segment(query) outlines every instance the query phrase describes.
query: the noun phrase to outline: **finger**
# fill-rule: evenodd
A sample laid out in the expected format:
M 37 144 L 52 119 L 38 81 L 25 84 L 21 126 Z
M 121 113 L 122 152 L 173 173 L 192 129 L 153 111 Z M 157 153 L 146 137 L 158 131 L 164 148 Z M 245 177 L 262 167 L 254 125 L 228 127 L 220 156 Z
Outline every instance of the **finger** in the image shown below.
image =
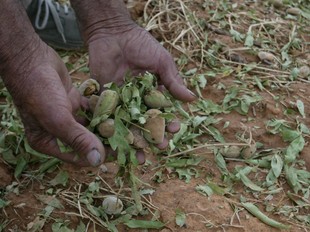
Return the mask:
M 61 109 L 63 111 L 54 113 L 54 110 L 49 116 L 50 120 L 43 123 L 40 125 L 44 125 L 44 129 L 49 133 L 58 138 L 64 143 L 71 147 L 78 155 L 83 156 L 87 158 L 91 165 L 96 166 L 103 162 L 105 158 L 105 151 L 103 146 L 100 140 L 92 133 L 83 126 L 77 122 L 75 120 L 70 112 L 65 109 Z
M 68 97 L 71 103 L 72 110 L 75 120 L 79 123 L 84 126 L 86 126 L 89 124 L 89 120 L 87 119 L 83 113 L 84 112 L 89 111 L 90 108 L 89 101 L 86 97 L 82 96 L 78 90 L 74 87 L 72 87 L 68 94 Z
M 138 150 L 136 153 L 136 157 L 138 161 L 138 162 L 140 165 L 145 163 L 146 158 L 145 160 L 145 154 L 143 150 Z
M 80 157 L 76 154 L 71 152 L 61 152 L 61 150 L 57 141 L 53 136 L 41 130 L 31 130 L 26 129 L 26 135 L 30 146 L 35 150 L 41 153 L 55 157 L 65 162 L 71 163 L 76 165 L 79 166 L 91 166 L 90 162 L 86 159 L 85 158 L 84 156 Z
M 116 160 L 117 158 L 117 151 L 111 150 L 113 149 L 109 146 L 105 146 L 107 156 L 107 160 L 110 161 L 110 159 Z M 139 164 L 144 164 L 145 162 L 145 154 L 143 150 L 138 150 L 137 149 L 136 154 L 135 154 Z
M 165 137 L 162 143 L 158 144 L 156 144 L 156 147 L 161 150 L 165 150 L 168 146 L 169 144 L 169 140 Z
M 161 60 L 160 68 L 159 69 L 159 73 L 161 81 L 169 91 L 172 95 L 174 97 L 182 101 L 187 102 L 195 100 L 197 98 L 195 94 L 185 87 L 185 86 L 182 79 L 179 74 L 176 68 L 176 66 L 171 56 L 167 51 L 163 56 Z
M 167 124 L 166 128 L 167 132 L 173 133 L 177 133 L 180 129 L 181 125 L 180 121 L 177 119 L 175 119 L 173 120 Z
M 81 95 L 79 91 L 74 87 L 72 87 L 68 93 L 68 97 L 71 103 L 73 113 L 74 112 L 76 112 L 81 109 L 82 110 L 84 111 L 89 110 L 89 102 L 88 98 L 85 97 Z
M 159 84 L 157 88 L 158 91 L 163 92 L 167 91 L 164 85 Z

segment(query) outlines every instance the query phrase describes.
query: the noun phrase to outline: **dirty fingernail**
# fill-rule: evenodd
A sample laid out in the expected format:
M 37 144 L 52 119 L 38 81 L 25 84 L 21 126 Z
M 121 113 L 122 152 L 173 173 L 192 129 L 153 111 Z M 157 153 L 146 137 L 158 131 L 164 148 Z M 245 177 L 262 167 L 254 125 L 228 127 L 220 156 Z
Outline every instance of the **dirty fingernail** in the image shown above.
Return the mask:
M 93 166 L 98 166 L 101 162 L 101 156 L 99 152 L 95 149 L 91 150 L 87 155 L 87 159 L 89 163 Z

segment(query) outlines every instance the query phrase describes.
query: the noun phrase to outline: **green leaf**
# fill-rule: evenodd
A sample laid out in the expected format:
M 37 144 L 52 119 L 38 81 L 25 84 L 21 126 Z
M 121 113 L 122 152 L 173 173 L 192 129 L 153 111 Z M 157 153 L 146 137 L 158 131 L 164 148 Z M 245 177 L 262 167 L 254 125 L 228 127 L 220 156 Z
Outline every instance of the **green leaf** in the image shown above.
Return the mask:
M 88 203 L 86 203 L 86 206 L 88 210 L 89 210 L 91 214 L 97 217 L 100 217 L 101 214 L 99 209 Z
M 47 158 L 50 157 L 46 155 L 38 152 L 31 148 L 27 140 L 25 138 L 24 143 L 24 145 L 26 152 L 37 157 L 43 159 L 43 158 Z
M 118 116 L 116 116 L 114 120 L 115 131 L 113 135 L 113 136 L 108 139 L 110 145 L 113 150 L 116 150 L 117 148 L 118 156 L 118 164 L 121 166 L 125 166 L 126 160 L 126 154 L 129 154 L 132 149 L 128 143 L 128 140 L 127 142 L 126 137 L 129 133 L 128 129 L 126 127 Z
M 132 193 L 133 199 L 134 199 L 136 208 L 138 212 L 141 212 L 143 208 L 141 201 L 141 196 L 139 190 L 138 192 L 138 188 L 137 184 L 138 178 L 134 175 L 134 171 L 132 166 L 130 172 L 130 180 Z
M 224 158 L 220 152 L 217 152 L 215 158 L 216 163 L 222 173 L 229 173 L 228 169 L 227 168 L 226 163 Z
M 244 37 L 244 35 L 233 29 L 232 30 L 231 28 L 230 33 L 235 41 L 242 42 L 242 41 Z
M 179 101 L 175 101 L 174 104 L 175 107 L 184 118 L 189 119 L 190 119 L 190 118 L 189 114 L 185 111 Z
M 179 179 L 184 179 L 186 183 L 189 183 L 192 177 L 192 176 L 197 177 L 199 176 L 199 171 L 194 168 L 177 168 L 176 171 L 178 175 Z
M 184 75 L 189 76 L 195 74 L 197 72 L 197 68 L 194 68 L 190 69 L 184 73 Z
M 8 204 L 9 206 L 10 201 L 4 201 L 4 200 L 0 198 L 0 209 L 6 207 Z
M 4 160 L 8 163 L 14 165 L 18 164 L 17 163 L 17 157 L 14 155 L 12 150 L 8 150 L 0 152 L 2 153 L 1 155 Z
M 138 78 L 140 84 L 141 83 L 144 89 L 151 89 L 155 87 L 153 87 L 155 78 L 151 73 L 147 72 L 142 76 Z
M 64 209 L 64 206 L 61 204 L 60 200 L 58 200 L 55 196 L 43 195 L 36 195 L 36 198 L 40 201 L 49 206 L 53 208 L 62 209 Z M 47 208 L 47 211 L 49 211 L 53 209 Z
M 305 140 L 304 139 L 301 135 L 292 141 L 288 147 L 285 152 L 285 161 L 289 163 L 295 161 L 297 156 L 303 149 L 305 144 Z
M 63 223 L 65 222 L 56 222 L 52 224 L 52 231 L 55 232 L 76 232 L 72 229 L 70 229 Z
M 55 208 L 56 207 L 50 206 L 52 205 L 47 205 L 44 209 L 44 217 L 47 218 L 52 214 Z
M 100 115 L 92 119 L 90 123 L 90 126 L 94 128 L 95 126 L 106 120 L 109 116 L 108 114 L 104 114 Z
M 192 119 L 193 121 L 193 126 L 194 128 L 198 126 L 204 121 L 208 118 L 205 116 L 196 116 Z
M 248 47 L 252 47 L 254 43 L 254 39 L 253 34 L 252 32 L 248 32 L 246 36 L 245 42 L 244 45 Z
M 300 136 L 300 132 L 285 127 L 281 127 L 281 133 L 282 137 L 285 142 L 291 142 L 295 139 Z
M 187 131 L 188 130 L 188 126 L 184 123 L 181 123 L 180 129 L 173 137 L 173 141 L 175 144 L 179 142 L 183 136 Z
M 180 227 L 184 227 L 182 226 L 186 225 L 186 215 L 182 210 L 178 209 L 176 209 L 176 216 L 175 221 L 176 219 L 176 224 Z
M 223 137 L 220 133 L 219 130 L 218 131 L 215 127 L 211 126 L 208 126 L 209 131 L 208 131 L 212 136 L 215 140 L 221 143 L 225 143 L 225 139 Z
M 247 210 L 253 215 L 266 224 L 273 227 L 281 229 L 289 229 L 290 227 L 286 225 L 276 221 L 262 213 L 255 205 L 251 203 L 245 202 L 246 203 L 241 203 L 244 207 Z
M 298 192 L 302 187 L 299 182 L 297 173 L 295 168 L 292 166 L 284 165 L 285 175 L 287 182 L 291 187 L 294 191 L 295 193 L 299 193 Z
M 99 183 L 100 182 L 96 182 L 94 181 L 88 184 L 88 190 L 93 193 L 94 192 L 99 192 L 99 186 L 100 188 Z
M 70 153 L 74 151 L 70 146 L 64 144 L 61 140 L 57 139 L 57 143 L 62 154 L 63 153 Z
M 299 112 L 302 116 L 304 118 L 306 118 L 305 113 L 304 107 L 304 103 L 300 100 L 297 100 L 296 105 Z
M 272 170 L 276 178 L 278 178 L 280 175 L 282 171 L 284 163 L 283 162 L 282 158 L 278 155 L 276 155 L 278 154 L 274 155 L 271 161 L 271 164 Z
M 203 195 L 206 196 L 210 197 L 213 193 L 212 187 L 211 189 L 208 185 L 198 185 L 196 188 L 197 191 Z
M 59 159 L 55 158 L 51 158 L 47 161 L 46 161 L 41 165 L 40 166 L 38 170 L 36 171 L 40 174 L 42 174 L 52 168 L 55 168 L 57 164 L 58 165 L 61 161 Z
M 166 166 L 168 167 L 181 168 L 185 167 L 194 166 L 198 165 L 204 158 L 200 157 L 194 157 L 190 158 L 180 158 L 170 159 L 166 162 Z
M 229 89 L 229 93 L 224 97 L 226 98 L 224 98 L 222 103 L 225 108 L 226 108 L 230 107 L 228 105 L 229 102 L 235 98 L 236 98 L 237 94 L 239 93 L 239 89 L 235 87 L 233 87 Z
M 199 101 L 195 104 L 197 107 L 197 108 L 202 110 L 207 115 L 209 115 L 213 113 L 222 113 L 223 111 L 222 106 L 219 105 L 213 102 L 212 100 L 208 99 L 199 99 Z
M 270 169 L 266 177 L 266 186 L 268 187 L 274 184 L 275 183 L 277 179 L 272 169 Z
M 159 221 L 154 221 L 138 220 L 134 220 L 134 219 L 124 224 L 130 228 L 135 229 L 135 228 L 148 229 L 160 229 L 164 227 L 165 225 L 165 224 Z
M 240 175 L 239 176 L 244 185 L 255 191 L 263 191 L 264 189 L 253 183 L 243 172 L 240 172 L 236 175 Z
M 207 81 L 206 77 L 204 75 L 200 74 L 199 76 L 198 74 L 198 79 L 199 87 L 203 89 L 206 87 Z
M 131 101 L 132 97 L 132 92 L 131 83 L 129 83 L 123 87 L 121 91 L 121 98 L 124 103 L 127 103 Z
M 300 132 L 301 132 L 308 135 L 310 134 L 310 130 L 309 129 L 305 124 L 301 123 L 300 122 L 299 127 Z
M 68 182 L 69 176 L 68 172 L 62 170 L 54 177 L 55 178 L 51 180 L 50 183 L 52 186 L 61 185 L 66 186 L 67 182 Z
M 207 185 L 211 188 L 214 193 L 218 195 L 225 195 L 227 193 L 226 189 L 222 188 L 223 187 L 218 186 L 218 184 L 211 182 L 210 181 Z
M 265 88 L 264 87 L 260 79 L 255 76 L 254 79 L 257 86 L 261 91 Z
M 166 120 L 170 121 L 176 118 L 175 114 L 171 113 L 162 113 L 158 115 Z
M 19 155 L 17 159 L 17 163 L 14 174 L 14 177 L 18 179 L 20 176 L 22 172 L 23 172 L 27 165 L 27 162 L 22 155 Z

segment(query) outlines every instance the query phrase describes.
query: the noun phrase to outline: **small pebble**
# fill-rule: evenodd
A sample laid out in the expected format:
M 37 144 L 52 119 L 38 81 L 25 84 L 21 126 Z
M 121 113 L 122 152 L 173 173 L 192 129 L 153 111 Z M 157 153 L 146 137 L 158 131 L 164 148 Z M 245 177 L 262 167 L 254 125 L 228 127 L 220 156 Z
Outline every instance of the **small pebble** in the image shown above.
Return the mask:
M 262 51 L 258 53 L 258 56 L 261 61 L 265 63 L 270 65 L 274 62 L 275 58 L 276 57 L 272 54 L 268 52 L 264 52 Z
M 305 78 L 309 76 L 310 74 L 310 68 L 307 66 L 305 65 L 299 68 L 299 76 L 303 78 Z
M 120 214 L 122 212 L 123 208 L 123 204 L 121 200 L 116 196 L 114 195 L 110 195 L 112 196 L 107 196 L 102 203 L 103 208 L 106 214 L 111 215 Z

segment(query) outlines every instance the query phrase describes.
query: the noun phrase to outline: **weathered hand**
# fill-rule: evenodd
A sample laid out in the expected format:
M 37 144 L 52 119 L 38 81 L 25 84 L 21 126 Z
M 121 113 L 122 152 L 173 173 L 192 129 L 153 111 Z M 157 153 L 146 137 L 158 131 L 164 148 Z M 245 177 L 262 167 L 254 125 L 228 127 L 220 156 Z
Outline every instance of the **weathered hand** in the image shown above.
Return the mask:
M 133 23 L 132 25 L 128 26 L 128 29 L 122 27 L 122 32 L 112 32 L 114 33 L 101 32 L 94 34 L 88 41 L 91 76 L 99 81 L 101 85 L 109 82 L 122 83 L 125 75 L 128 72 L 134 75 L 148 71 L 159 76 L 159 82 L 163 84 L 175 98 L 184 101 L 191 101 L 195 99 L 195 95 L 185 87 L 176 67 L 173 59 L 169 52 L 145 30 Z
M 22 119 L 28 141 L 31 147 L 38 151 L 81 166 L 98 165 L 105 159 L 105 151 L 102 144 L 95 135 L 90 132 L 83 126 L 77 122 L 75 115 L 78 109 L 88 107 L 87 101 L 81 97 L 77 89 L 73 87 L 69 76 L 65 66 L 57 54 L 45 44 L 40 41 L 35 44 L 31 44 L 35 47 L 27 50 L 27 58 L 20 52 L 20 56 L 15 59 L 17 66 L 10 62 L 10 67 L 5 70 L 4 77 L 5 84 L 11 94 Z M 73 152 L 61 153 L 56 139 L 62 140 L 61 141 L 72 148 Z M 25 60 L 20 63 L 20 59 Z

